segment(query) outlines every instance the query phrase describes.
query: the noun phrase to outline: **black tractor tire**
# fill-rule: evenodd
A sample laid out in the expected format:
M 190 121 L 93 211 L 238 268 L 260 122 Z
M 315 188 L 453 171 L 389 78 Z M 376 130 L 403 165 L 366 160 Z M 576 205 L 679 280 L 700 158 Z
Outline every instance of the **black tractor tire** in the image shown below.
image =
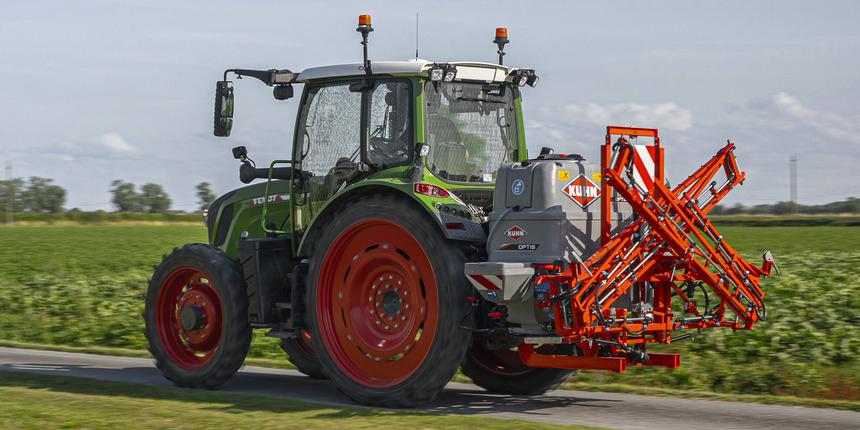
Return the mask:
M 290 362 L 296 367 L 298 371 L 314 379 L 326 379 L 319 361 L 315 354 L 311 340 L 306 337 L 306 332 L 303 331 L 299 334 L 300 338 L 281 339 L 280 346 L 287 355 Z
M 310 259 L 308 290 L 308 324 L 315 350 L 324 372 L 337 388 L 353 401 L 363 405 L 396 408 L 414 407 L 433 400 L 455 374 L 469 345 L 470 333 L 459 326 L 468 309 L 467 297 L 471 288 L 464 274 L 465 255 L 463 247 L 447 240 L 437 225 L 420 206 L 404 198 L 391 195 L 368 195 L 348 204 L 328 219 Z
M 228 381 L 242 366 L 250 347 L 251 331 L 247 313 L 248 302 L 244 277 L 238 264 L 218 248 L 206 244 L 196 243 L 176 248 L 155 267 L 146 295 L 144 316 L 145 324 L 144 332 L 156 365 L 167 379 L 182 387 L 213 389 Z
M 522 363 L 516 350 L 498 350 L 488 351 L 477 340 L 468 351 L 462 367 L 462 373 L 472 379 L 473 383 L 493 393 L 519 395 L 539 395 L 554 390 L 578 370 L 568 369 L 536 368 L 529 368 Z M 578 348 L 570 344 L 562 345 L 545 345 L 537 349 L 543 354 L 578 355 Z

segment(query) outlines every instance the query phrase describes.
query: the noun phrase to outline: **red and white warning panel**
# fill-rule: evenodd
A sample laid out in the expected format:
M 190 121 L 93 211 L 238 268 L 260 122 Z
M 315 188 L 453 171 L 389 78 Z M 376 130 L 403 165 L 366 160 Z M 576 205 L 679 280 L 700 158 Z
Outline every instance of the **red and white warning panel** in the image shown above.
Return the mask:
M 532 285 L 531 281 L 535 271 L 529 264 L 523 263 L 501 262 L 479 262 L 475 263 L 466 263 L 465 273 L 468 280 L 483 297 L 496 303 L 522 300 L 531 290 Z
M 601 192 L 600 187 L 584 175 L 579 175 L 563 187 L 562 191 L 575 202 L 580 206 L 584 208 L 599 198 Z
M 654 182 L 656 175 L 656 155 L 657 147 L 652 145 L 633 145 L 634 152 L 633 161 L 634 168 L 633 171 L 633 179 L 641 195 L 643 190 L 650 193 L 654 190 Z

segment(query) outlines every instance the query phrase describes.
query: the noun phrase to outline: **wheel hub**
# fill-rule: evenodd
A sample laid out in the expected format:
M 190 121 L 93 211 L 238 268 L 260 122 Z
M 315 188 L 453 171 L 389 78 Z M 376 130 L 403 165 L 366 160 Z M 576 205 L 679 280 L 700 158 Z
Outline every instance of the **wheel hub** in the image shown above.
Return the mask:
M 386 314 L 391 315 L 396 315 L 401 313 L 400 306 L 402 300 L 397 292 L 393 291 L 389 291 L 384 294 L 382 300 L 382 308 Z
M 200 308 L 194 305 L 183 307 L 180 313 L 180 322 L 183 329 L 187 331 L 195 330 L 199 329 L 202 325 L 204 315 Z

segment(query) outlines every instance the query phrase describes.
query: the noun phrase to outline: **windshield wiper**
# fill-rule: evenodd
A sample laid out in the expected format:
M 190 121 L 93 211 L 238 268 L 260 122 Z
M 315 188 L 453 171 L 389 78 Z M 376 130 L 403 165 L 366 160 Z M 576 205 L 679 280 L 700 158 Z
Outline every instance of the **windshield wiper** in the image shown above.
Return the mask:
M 476 98 L 466 97 L 455 97 L 454 100 L 457 101 L 479 102 L 489 103 L 500 104 L 504 104 L 508 103 L 506 101 L 492 100 Z

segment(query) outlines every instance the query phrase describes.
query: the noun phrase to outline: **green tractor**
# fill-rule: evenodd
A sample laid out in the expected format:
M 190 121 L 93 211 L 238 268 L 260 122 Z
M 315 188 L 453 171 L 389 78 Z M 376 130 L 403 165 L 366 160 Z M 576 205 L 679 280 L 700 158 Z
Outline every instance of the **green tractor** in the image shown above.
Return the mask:
M 233 119 L 233 86 L 226 76 L 254 77 L 272 87 L 276 100 L 291 99 L 295 85 L 303 84 L 290 160 L 276 160 L 267 168 L 257 168 L 243 147 L 234 148 L 242 183 L 265 180 L 228 192 L 212 203 L 204 217 L 210 243 L 185 245 L 168 254 L 156 268 L 148 287 L 144 317 L 150 350 L 165 377 L 182 387 L 216 388 L 240 369 L 249 349 L 253 329 L 267 329 L 266 336 L 280 338 L 283 349 L 298 370 L 314 378 L 326 378 L 351 399 L 361 404 L 391 407 L 411 407 L 433 400 L 460 367 L 480 385 L 492 390 L 513 393 L 539 393 L 554 388 L 574 370 L 527 368 L 509 348 L 496 352 L 472 333 L 477 322 L 470 310 L 477 295 L 463 272 L 466 262 L 485 261 L 489 218 L 498 166 L 527 159 L 521 108 L 521 87 L 538 83 L 533 70 L 502 66 L 506 31 L 498 29 L 499 64 L 414 61 L 370 62 L 367 58 L 367 37 L 372 28 L 366 14 L 358 21 L 364 47 L 364 62 L 313 68 L 297 73 L 286 70 L 228 69 L 216 87 L 215 136 L 229 136 Z
M 533 159 L 527 156 L 521 106 L 521 88 L 539 82 L 533 70 L 503 66 L 506 29 L 496 29 L 499 64 L 425 61 L 371 62 L 367 59 L 367 38 L 372 29 L 369 15 L 358 18 L 365 52 L 362 63 L 313 68 L 302 71 L 229 69 L 216 87 L 214 134 L 228 137 L 232 128 L 233 88 L 226 75 L 253 77 L 272 87 L 276 100 L 291 99 L 296 84 L 304 85 L 295 126 L 292 160 L 275 160 L 266 168 L 257 168 L 244 147 L 233 148 L 241 182 L 265 181 L 226 193 L 210 205 L 205 220 L 209 233 L 209 244 L 190 244 L 175 250 L 156 267 L 148 289 L 144 316 L 150 349 L 164 375 L 180 386 L 214 388 L 226 382 L 243 365 L 255 327 L 276 338 L 298 370 L 314 378 L 326 378 L 358 404 L 408 408 L 433 400 L 459 368 L 479 386 L 498 393 L 539 395 L 558 386 L 579 368 L 623 372 L 634 366 L 680 367 L 680 355 L 646 351 L 647 344 L 689 340 L 703 329 L 748 330 L 768 315 L 760 282 L 777 270 L 772 254 L 766 250 L 760 269 L 743 258 L 724 239 L 705 215 L 731 190 L 743 184 L 746 176 L 738 167 L 731 141 L 674 188 L 665 180 L 664 155 L 657 128 L 608 127 L 598 164 L 575 154 L 556 154 L 548 147 Z

